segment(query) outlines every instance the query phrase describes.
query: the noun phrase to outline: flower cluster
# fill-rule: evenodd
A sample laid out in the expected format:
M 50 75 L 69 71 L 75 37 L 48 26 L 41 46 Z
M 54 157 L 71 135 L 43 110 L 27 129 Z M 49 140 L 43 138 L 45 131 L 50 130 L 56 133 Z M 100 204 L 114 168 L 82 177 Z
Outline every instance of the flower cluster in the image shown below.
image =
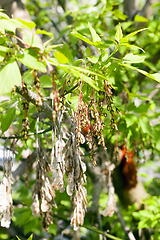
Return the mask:
M 11 185 L 13 184 L 12 174 L 11 172 L 12 160 L 9 156 L 9 158 L 4 158 L 3 169 L 3 180 L 1 184 L 0 185 L 0 216 L 1 226 L 4 227 L 9 228 L 11 220 L 11 218 L 13 215 L 13 209 L 11 193 L 12 193 Z

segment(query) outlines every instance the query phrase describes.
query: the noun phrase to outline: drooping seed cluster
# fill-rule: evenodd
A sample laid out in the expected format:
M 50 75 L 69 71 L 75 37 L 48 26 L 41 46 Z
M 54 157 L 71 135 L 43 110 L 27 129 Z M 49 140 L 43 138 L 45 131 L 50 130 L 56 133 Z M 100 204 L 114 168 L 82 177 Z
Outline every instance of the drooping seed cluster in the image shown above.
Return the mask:
M 50 167 L 48 162 L 47 160 L 47 156 L 45 155 L 43 150 L 41 149 L 39 157 L 37 160 L 36 175 L 36 181 L 33 187 L 32 194 L 32 199 L 33 201 L 31 206 L 32 212 L 32 214 L 36 217 L 40 215 L 41 215 L 43 220 L 42 225 L 44 231 L 48 231 L 48 227 L 50 223 L 51 224 L 53 219 L 52 206 L 57 207 L 55 201 L 54 202 L 55 193 L 55 189 L 53 183 L 50 182 L 53 181 L 49 178 L 48 173 L 50 171 Z
M 60 101 L 59 94 L 57 90 L 52 90 L 50 94 L 50 98 L 52 101 L 52 110 L 53 108 L 52 113 L 52 118 L 53 122 L 55 122 L 57 118 L 58 113 L 60 109 L 59 105 L 60 107 Z
M 3 180 L 1 184 L 0 185 L 0 216 L 1 226 L 4 227 L 9 228 L 11 222 L 11 218 L 13 215 L 13 205 L 11 193 L 12 193 L 11 185 L 13 184 L 12 171 L 11 173 L 12 163 L 12 158 L 10 157 L 5 157 L 3 160 Z
M 52 149 L 51 160 L 51 169 L 53 178 L 53 182 L 57 187 L 57 189 L 61 192 L 63 192 L 65 188 L 64 185 L 64 176 L 65 172 L 64 165 L 64 158 L 63 149 L 65 145 L 64 141 L 59 136 L 58 139 L 56 138 L 55 144 Z
M 106 148 L 103 135 L 104 123 L 102 119 L 103 114 L 102 113 L 103 109 L 103 105 L 101 102 L 98 106 L 97 110 L 97 104 L 95 99 L 93 98 L 90 100 L 88 105 L 83 101 L 82 97 L 80 98 L 79 99 L 78 108 L 76 112 L 75 113 L 75 117 L 77 124 L 76 131 L 79 141 L 80 144 L 84 143 L 84 139 L 83 134 L 86 135 L 87 143 L 90 150 L 91 148 L 91 155 L 90 155 L 92 162 L 93 160 L 93 165 L 97 164 L 94 158 L 94 149 L 97 144 L 100 145 L 101 143 L 105 150 Z M 100 107 L 101 110 L 99 110 Z
M 41 108 L 43 101 L 43 94 L 42 94 L 40 89 L 41 85 L 40 81 L 37 75 L 37 73 L 35 70 L 33 73 L 33 83 L 36 89 L 36 94 L 37 92 L 38 98 L 36 100 L 36 106 L 38 112 L 39 110 L 40 112 Z
M 114 115 L 115 117 L 115 112 L 113 108 L 114 103 L 113 102 L 113 94 L 111 89 L 112 89 L 111 85 L 106 83 L 106 81 L 104 81 L 104 87 L 105 91 L 104 95 L 103 104 L 106 104 L 107 106 L 107 110 L 110 112 L 111 116 L 111 131 L 115 130 L 113 129 L 118 130 L 117 126 L 115 122 Z M 119 115 L 119 111 L 118 108 L 116 108 L 116 111 Z
M 77 144 L 77 137 L 75 133 L 71 132 L 70 136 L 68 140 L 65 145 L 63 140 L 57 137 L 55 144 L 55 145 L 52 150 L 51 161 L 51 168 L 53 177 L 53 181 L 57 188 L 61 192 L 63 192 L 65 188 L 64 187 L 64 175 L 66 175 L 67 179 L 67 188 L 66 190 L 68 195 L 72 197 L 74 208 L 74 212 L 73 216 L 71 220 L 71 225 L 74 226 L 74 230 L 77 230 L 79 224 L 83 224 L 83 221 L 87 204 L 87 199 L 86 201 L 87 193 L 84 184 L 85 177 L 84 172 L 86 171 L 86 167 L 84 163 L 82 162 L 81 157 L 81 152 L 79 146 L 79 144 Z
M 65 153 L 65 159 L 64 157 L 65 163 L 65 172 L 68 179 L 67 184 L 67 194 L 72 197 L 74 209 L 74 212 L 71 220 L 71 224 L 74 228 L 74 230 L 77 230 L 80 223 L 82 226 L 84 218 L 87 205 L 87 199 L 86 201 L 87 193 L 87 192 L 84 186 L 85 177 L 84 173 L 86 170 L 86 165 L 82 162 L 81 157 L 81 152 L 79 146 L 77 143 L 76 135 L 72 133 L 71 134 L 70 138 L 68 141 L 66 145 L 64 155 Z
M 28 139 L 29 122 L 27 115 L 29 107 L 29 103 L 26 99 L 26 96 L 28 93 L 27 85 L 22 81 L 22 89 L 23 101 L 21 105 L 23 110 L 24 110 L 24 117 L 22 121 L 22 127 L 21 134 L 23 138 L 23 140 L 27 141 Z

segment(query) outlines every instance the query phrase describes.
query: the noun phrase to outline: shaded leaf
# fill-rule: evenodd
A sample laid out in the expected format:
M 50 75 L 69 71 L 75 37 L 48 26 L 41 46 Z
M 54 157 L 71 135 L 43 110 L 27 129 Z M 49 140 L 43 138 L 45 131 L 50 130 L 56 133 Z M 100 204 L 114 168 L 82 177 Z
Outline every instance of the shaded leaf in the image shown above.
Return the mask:
M 1 124 L 2 134 L 6 131 L 7 131 L 11 124 L 14 119 L 16 111 L 15 107 L 8 109 L 5 114 L 2 115 L 1 120 Z
M 0 71 L 0 82 L 1 86 L 0 89 L 0 95 L 6 94 L 6 93 L 10 92 L 14 85 L 19 85 L 21 82 L 21 76 L 19 68 L 16 62 L 17 61 L 10 60 Z

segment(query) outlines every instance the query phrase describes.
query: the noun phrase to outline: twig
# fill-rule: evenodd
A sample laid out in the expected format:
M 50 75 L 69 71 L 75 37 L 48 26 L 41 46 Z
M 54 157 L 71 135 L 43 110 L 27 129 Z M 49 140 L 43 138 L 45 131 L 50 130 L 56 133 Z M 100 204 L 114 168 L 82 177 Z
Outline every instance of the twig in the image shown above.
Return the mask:
M 126 224 L 123 218 L 123 216 L 122 216 L 120 211 L 119 208 L 118 204 L 116 204 L 116 211 L 115 209 L 118 218 L 124 231 L 127 236 L 128 236 L 129 240 L 136 240 L 132 232 L 128 226 Z
M 49 128 L 41 130 L 38 131 L 38 133 L 34 132 L 35 133 L 29 133 L 28 136 L 32 136 L 38 134 L 38 135 L 48 132 L 52 130 L 52 127 L 49 127 Z M 1 136 L 3 137 L 0 137 L 0 139 L 20 139 L 24 137 L 21 135 L 17 135 L 15 134 L 14 136 L 5 137 Z

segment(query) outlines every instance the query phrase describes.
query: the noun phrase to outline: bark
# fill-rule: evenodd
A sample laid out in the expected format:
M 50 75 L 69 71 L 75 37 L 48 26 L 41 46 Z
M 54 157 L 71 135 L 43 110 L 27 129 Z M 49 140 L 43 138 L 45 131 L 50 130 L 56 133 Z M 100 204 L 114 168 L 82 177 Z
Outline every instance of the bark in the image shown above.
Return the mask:
M 128 19 L 132 19 L 136 13 L 139 9 L 139 0 L 124 0 L 124 14 L 125 14 L 130 18 Z

